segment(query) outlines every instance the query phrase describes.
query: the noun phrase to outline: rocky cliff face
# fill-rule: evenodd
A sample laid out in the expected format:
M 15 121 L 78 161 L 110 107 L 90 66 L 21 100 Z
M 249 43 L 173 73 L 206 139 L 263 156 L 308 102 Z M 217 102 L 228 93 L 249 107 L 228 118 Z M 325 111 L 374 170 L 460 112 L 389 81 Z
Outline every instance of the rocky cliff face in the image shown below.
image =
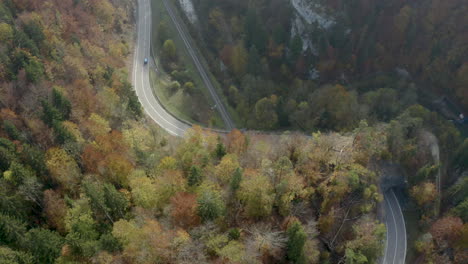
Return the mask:
M 185 14 L 191 23 L 194 24 L 198 21 L 198 18 L 193 5 L 192 0 L 179 0 L 180 5 L 182 8 Z
M 308 24 L 312 24 L 316 23 L 318 27 L 325 29 L 329 28 L 336 23 L 334 18 L 327 9 L 323 6 L 316 0 L 291 0 L 292 5 L 296 11 L 298 16 L 299 16 Z
M 317 57 L 319 53 L 314 41 L 313 31 L 317 30 L 327 30 L 336 24 L 336 19 L 332 14 L 332 12 L 322 5 L 320 4 L 318 0 L 290 0 L 295 12 L 291 26 L 291 39 L 299 35 L 302 40 L 304 52 L 308 50 Z M 319 78 L 319 73 L 314 67 L 309 70 L 309 79 L 315 79 Z

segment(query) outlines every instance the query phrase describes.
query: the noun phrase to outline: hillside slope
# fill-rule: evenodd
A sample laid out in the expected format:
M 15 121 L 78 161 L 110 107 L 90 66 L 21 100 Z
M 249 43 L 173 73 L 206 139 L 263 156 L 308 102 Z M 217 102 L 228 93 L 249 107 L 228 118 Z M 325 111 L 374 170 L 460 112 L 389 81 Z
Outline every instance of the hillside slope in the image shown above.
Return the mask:
M 369 1 L 365 0 L 347 1 L 294 0 L 288 1 L 235 1 L 193 0 L 193 9 L 187 10 L 189 18 L 195 16 L 199 19 L 186 22 L 192 25 L 194 36 L 210 61 L 212 70 L 223 84 L 225 93 L 232 105 L 244 119 L 244 126 L 260 129 L 273 129 L 291 127 L 308 131 L 323 129 L 344 129 L 357 126 L 359 119 L 386 121 L 395 117 L 411 104 L 418 103 L 432 107 L 432 101 L 444 95 L 450 98 L 466 111 L 468 106 L 468 83 L 465 77 L 468 70 L 468 41 L 466 31 L 468 7 L 463 0 L 439 1 Z M 320 89 L 341 84 L 349 94 L 337 101 L 338 92 L 330 91 L 329 104 L 339 103 L 334 110 L 322 101 L 318 107 L 314 98 L 321 95 Z M 385 98 L 381 110 L 371 103 L 375 96 Z M 335 121 L 343 125 L 325 125 Z M 341 111 L 349 113 L 348 115 L 340 115 Z M 374 112 L 386 112 L 375 116 Z

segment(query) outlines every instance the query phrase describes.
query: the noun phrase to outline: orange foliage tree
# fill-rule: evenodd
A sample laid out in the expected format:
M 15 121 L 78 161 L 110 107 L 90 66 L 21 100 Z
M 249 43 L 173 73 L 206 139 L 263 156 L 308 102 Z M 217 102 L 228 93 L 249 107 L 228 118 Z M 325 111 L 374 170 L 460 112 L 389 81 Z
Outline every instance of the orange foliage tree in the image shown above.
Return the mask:
M 171 198 L 171 204 L 172 208 L 171 215 L 173 223 L 176 225 L 186 229 L 194 227 L 200 224 L 201 220 L 197 213 L 197 199 L 196 195 L 188 193 L 180 192 L 175 195 L 175 196 Z

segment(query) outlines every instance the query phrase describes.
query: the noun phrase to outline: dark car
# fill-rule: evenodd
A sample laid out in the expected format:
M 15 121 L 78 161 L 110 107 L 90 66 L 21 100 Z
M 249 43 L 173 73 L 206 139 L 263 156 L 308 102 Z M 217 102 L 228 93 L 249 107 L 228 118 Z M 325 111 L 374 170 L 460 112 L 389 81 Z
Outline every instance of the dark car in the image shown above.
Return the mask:
M 145 57 L 144 62 L 145 65 L 148 64 L 148 58 L 146 58 Z

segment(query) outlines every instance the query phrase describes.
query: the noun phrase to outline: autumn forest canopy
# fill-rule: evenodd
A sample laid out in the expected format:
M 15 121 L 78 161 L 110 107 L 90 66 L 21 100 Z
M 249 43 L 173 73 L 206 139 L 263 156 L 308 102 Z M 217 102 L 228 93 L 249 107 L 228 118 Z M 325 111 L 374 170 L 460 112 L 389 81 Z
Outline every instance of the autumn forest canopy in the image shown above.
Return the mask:
M 255 128 L 257 132 L 233 130 L 221 135 L 194 125 L 182 139 L 171 136 L 146 116 L 129 80 L 135 37 L 135 0 L 0 0 L 0 264 L 87 263 L 109 264 L 156 263 L 377 263 L 383 251 L 387 230 L 382 217 L 382 167 L 395 166 L 404 172 L 400 191 L 409 225 L 408 256 L 410 263 L 463 263 L 468 257 L 468 141 L 463 135 L 463 129 L 431 104 L 435 97 L 446 96 L 462 109 L 467 109 L 467 6 L 461 1 L 389 1 L 355 0 L 316 1 L 323 15 L 334 22 L 298 23 L 293 2 L 282 0 L 193 0 L 198 22 L 185 21 L 222 90 L 229 106 L 239 117 L 239 127 Z M 188 95 L 196 97 L 198 87 L 187 78 L 180 51 L 176 48 L 167 24 L 153 25 L 162 57 L 163 68 Z M 258 130 L 292 131 L 266 135 Z
M 349 130 L 358 126 L 360 120 L 365 119 L 370 122 L 389 121 L 403 112 L 407 107 L 418 103 L 430 107 L 433 101 L 445 96 L 456 102 L 461 109 L 468 110 L 468 68 L 467 5 L 463 0 L 404 1 L 360 0 L 345 1 L 303 0 L 261 0 L 257 1 L 237 0 L 193 0 L 196 21 L 185 19 L 191 31 L 216 78 L 220 83 L 229 105 L 241 119 L 241 126 L 256 129 L 300 129 L 308 132 L 319 130 Z M 176 81 L 181 81 L 180 76 L 184 69 L 175 64 L 167 63 L 166 70 L 171 73 Z M 159 26 L 159 36 L 165 41 L 168 25 L 163 21 Z M 182 3 L 191 1 L 174 1 Z

